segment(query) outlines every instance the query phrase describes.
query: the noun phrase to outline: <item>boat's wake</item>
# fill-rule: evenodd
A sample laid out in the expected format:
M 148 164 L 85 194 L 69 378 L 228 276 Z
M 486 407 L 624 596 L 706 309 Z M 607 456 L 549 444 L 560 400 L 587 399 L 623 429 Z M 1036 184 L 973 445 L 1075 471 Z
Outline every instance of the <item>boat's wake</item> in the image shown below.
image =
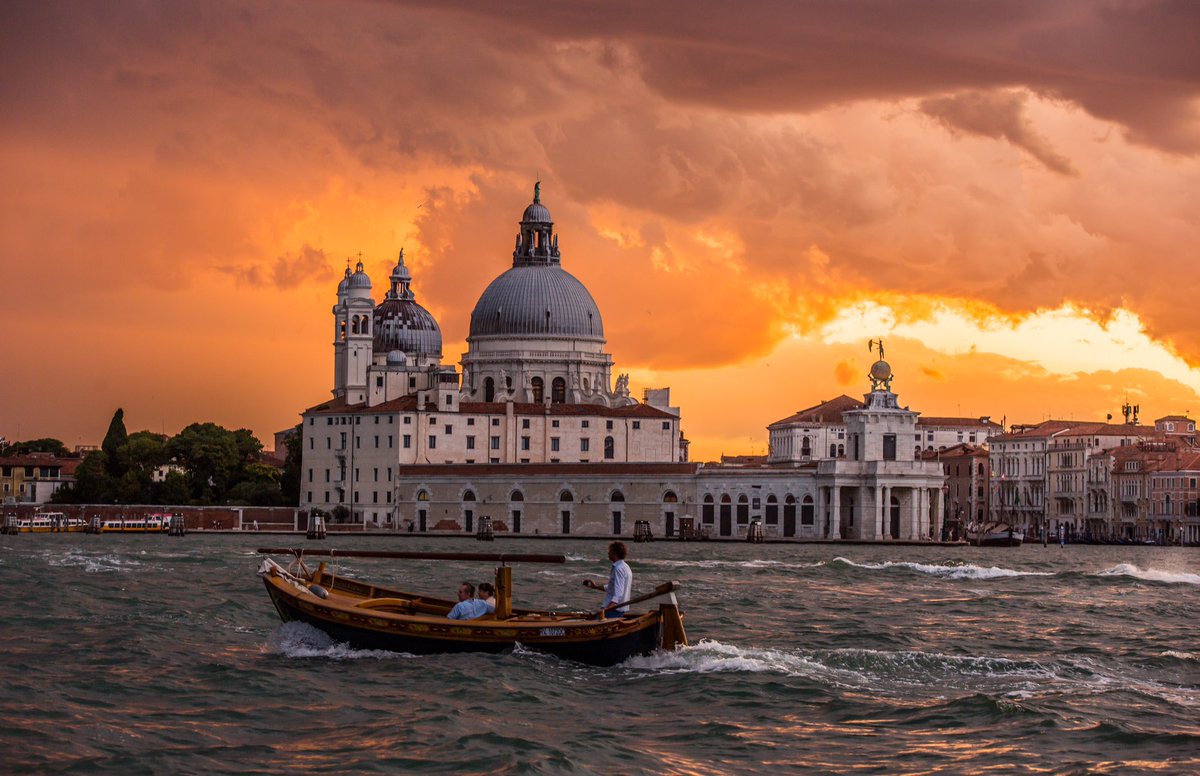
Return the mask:
M 1121 563 L 1098 572 L 1096 576 L 1126 576 L 1145 581 L 1172 584 L 1183 584 L 1200 585 L 1200 574 L 1156 569 L 1142 569 L 1135 565 L 1128 563 Z
M 324 632 L 306 623 L 295 622 L 281 624 L 269 637 L 263 651 L 291 658 L 320 658 L 338 660 L 373 659 L 403 659 L 415 657 L 411 654 L 377 650 L 367 650 L 355 649 L 344 643 L 337 642 Z
M 1053 576 L 1053 572 L 1024 571 L 993 566 L 987 567 L 970 564 L 928 564 L 905 561 L 887 561 L 879 563 L 858 563 L 840 556 L 831 561 L 860 569 L 875 570 L 904 569 L 948 579 L 963 579 L 980 580 L 1027 576 Z

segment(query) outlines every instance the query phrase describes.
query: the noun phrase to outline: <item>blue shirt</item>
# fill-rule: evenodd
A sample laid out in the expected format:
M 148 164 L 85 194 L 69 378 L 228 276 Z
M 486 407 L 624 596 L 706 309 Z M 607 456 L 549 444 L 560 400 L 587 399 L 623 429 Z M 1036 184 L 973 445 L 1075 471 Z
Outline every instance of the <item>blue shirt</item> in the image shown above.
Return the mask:
M 460 619 L 464 620 L 477 618 L 490 613 L 494 613 L 494 608 L 481 599 L 473 598 L 461 601 L 454 606 L 447 616 L 452 619 Z
M 603 589 L 607 592 L 601 608 L 614 603 L 621 603 L 627 601 L 631 598 L 632 582 L 632 573 L 628 565 L 622 558 L 613 563 L 608 580 Z M 621 613 L 628 612 L 628 605 L 614 610 Z

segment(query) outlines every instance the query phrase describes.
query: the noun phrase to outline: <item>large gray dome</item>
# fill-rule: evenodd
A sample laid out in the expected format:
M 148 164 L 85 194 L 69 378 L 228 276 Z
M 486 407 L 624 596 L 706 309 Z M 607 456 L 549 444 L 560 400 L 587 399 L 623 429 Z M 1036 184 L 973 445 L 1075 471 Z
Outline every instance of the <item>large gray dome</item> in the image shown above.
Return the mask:
M 469 337 L 528 335 L 582 337 L 603 340 L 603 329 L 600 311 L 591 295 L 580 281 L 556 264 L 515 266 L 497 277 L 484 291 L 472 312 Z

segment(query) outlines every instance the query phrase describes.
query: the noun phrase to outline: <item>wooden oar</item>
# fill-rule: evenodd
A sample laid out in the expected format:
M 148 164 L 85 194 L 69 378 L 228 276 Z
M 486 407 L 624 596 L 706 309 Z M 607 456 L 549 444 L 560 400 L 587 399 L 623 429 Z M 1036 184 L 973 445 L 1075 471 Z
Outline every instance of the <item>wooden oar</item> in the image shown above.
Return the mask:
M 643 602 L 647 600 L 679 590 L 682 585 L 677 581 L 670 581 L 659 585 L 653 592 L 634 598 L 624 602 L 615 602 L 603 608 L 600 612 L 602 614 L 614 609 L 625 607 L 634 604 Z
M 427 560 L 480 561 L 507 563 L 565 563 L 566 559 L 563 555 L 538 554 L 448 553 L 323 549 L 295 548 L 258 548 L 257 552 L 263 554 L 293 555 L 297 557 L 309 556 L 326 557 L 348 557 Z

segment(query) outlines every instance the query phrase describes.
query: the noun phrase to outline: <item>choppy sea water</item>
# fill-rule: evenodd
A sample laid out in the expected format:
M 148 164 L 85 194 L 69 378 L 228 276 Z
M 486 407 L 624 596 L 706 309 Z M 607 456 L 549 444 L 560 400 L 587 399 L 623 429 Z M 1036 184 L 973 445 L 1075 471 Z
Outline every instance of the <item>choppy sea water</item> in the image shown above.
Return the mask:
M 303 625 L 281 625 L 256 574 L 258 545 L 304 545 L 304 539 L 194 534 L 184 538 L 43 535 L 0 538 L 0 772 L 173 773 L 838 773 L 1194 773 L 1200 771 L 1200 550 L 1134 547 L 959 548 L 654 542 L 630 545 L 636 593 L 668 579 L 680 579 L 691 648 L 597 669 L 523 651 L 500 655 L 412 656 L 350 649 Z M 312 542 L 309 547 L 564 553 L 564 566 L 517 565 L 514 575 L 517 605 L 589 607 L 599 602 L 579 581 L 605 575 L 604 541 L 505 540 L 493 543 L 403 537 Z M 339 572 L 449 597 L 460 579 L 487 580 L 491 565 L 354 559 L 338 562 Z

